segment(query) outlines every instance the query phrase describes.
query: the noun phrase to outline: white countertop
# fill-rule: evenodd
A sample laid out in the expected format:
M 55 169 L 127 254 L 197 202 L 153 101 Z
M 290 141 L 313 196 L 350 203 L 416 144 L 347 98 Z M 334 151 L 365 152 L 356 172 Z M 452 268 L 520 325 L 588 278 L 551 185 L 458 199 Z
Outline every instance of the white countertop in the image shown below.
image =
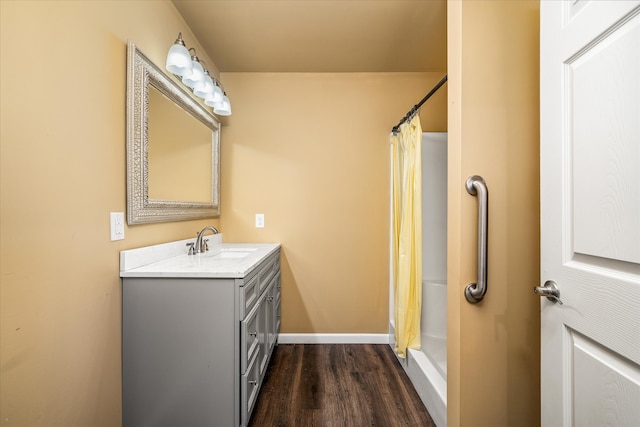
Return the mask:
M 187 255 L 187 244 L 196 240 L 189 239 L 120 252 L 120 277 L 153 277 L 176 278 L 242 278 L 247 275 L 262 261 L 280 248 L 280 243 L 222 243 L 222 235 L 208 236 L 210 251 L 201 254 Z

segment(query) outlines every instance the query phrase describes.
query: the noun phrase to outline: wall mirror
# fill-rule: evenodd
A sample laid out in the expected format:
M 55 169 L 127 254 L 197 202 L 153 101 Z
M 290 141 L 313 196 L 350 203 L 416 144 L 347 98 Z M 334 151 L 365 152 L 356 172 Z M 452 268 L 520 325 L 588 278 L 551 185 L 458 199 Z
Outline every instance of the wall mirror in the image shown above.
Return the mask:
M 169 77 L 142 53 L 130 40 L 128 44 L 127 70 L 127 224 L 176 221 L 217 217 L 220 213 L 219 198 L 219 156 L 220 122 L 175 81 Z

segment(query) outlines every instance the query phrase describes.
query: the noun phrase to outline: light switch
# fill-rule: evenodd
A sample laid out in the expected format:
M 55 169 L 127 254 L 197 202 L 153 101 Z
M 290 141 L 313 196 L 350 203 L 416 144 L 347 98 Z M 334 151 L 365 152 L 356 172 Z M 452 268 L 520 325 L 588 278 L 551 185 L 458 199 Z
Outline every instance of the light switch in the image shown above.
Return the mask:
M 256 228 L 264 228 L 265 224 L 265 219 L 264 214 L 256 214 Z
M 111 241 L 122 240 L 125 238 L 124 233 L 124 212 L 110 212 L 110 227 Z

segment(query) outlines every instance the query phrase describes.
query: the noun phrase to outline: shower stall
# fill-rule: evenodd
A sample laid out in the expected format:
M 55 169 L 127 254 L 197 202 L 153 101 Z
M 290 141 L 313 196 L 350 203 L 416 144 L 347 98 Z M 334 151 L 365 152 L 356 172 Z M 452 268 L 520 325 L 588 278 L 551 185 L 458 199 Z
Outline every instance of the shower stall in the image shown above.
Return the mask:
M 422 226 L 423 230 L 422 265 L 423 274 L 422 281 L 421 350 L 409 350 L 405 359 L 398 358 L 432 417 L 438 427 L 447 426 L 446 408 L 447 404 L 447 285 L 446 281 L 447 273 L 447 133 L 422 133 Z M 391 286 L 390 305 L 390 344 L 394 346 L 394 323 L 393 286 Z

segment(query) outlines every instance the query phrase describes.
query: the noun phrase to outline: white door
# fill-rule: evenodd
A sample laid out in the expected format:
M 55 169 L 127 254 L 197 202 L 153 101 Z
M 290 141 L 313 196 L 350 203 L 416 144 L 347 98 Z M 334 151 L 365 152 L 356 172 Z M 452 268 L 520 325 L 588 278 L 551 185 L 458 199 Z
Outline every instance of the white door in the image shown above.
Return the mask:
M 542 1 L 540 14 L 541 36 L 541 280 L 556 282 L 562 304 L 541 298 L 541 380 L 542 426 L 640 426 L 640 1 Z

